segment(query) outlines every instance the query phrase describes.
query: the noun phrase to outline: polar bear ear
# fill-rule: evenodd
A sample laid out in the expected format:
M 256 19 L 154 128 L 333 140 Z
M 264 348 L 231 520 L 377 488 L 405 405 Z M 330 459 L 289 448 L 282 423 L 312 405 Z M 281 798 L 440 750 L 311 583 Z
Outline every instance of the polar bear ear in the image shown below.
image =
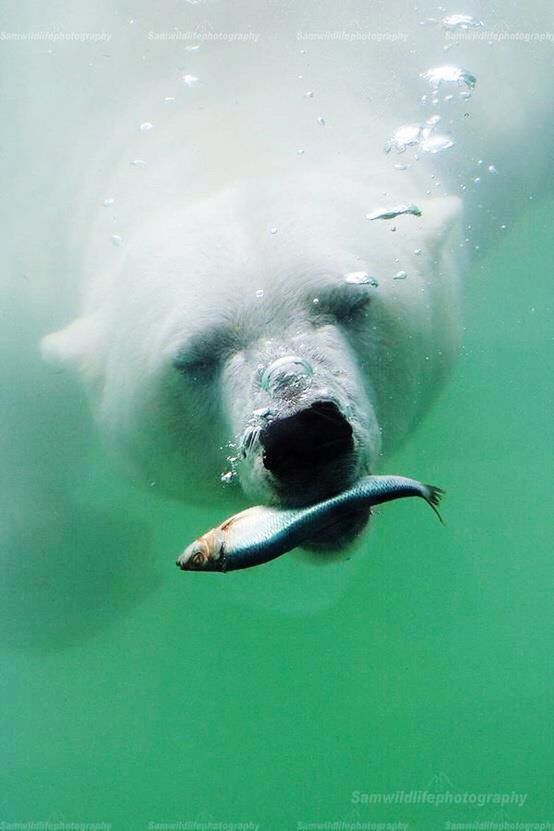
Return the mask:
M 462 200 L 456 196 L 446 196 L 427 199 L 419 203 L 422 213 L 420 221 L 424 238 L 431 249 L 444 246 L 449 239 L 451 234 L 457 230 L 461 229 L 462 213 Z
M 99 356 L 98 343 L 98 326 L 94 316 L 90 315 L 76 319 L 65 328 L 42 337 L 40 344 L 41 355 L 46 362 L 53 365 L 67 367 L 89 376 L 96 376 L 99 370 L 98 361 Z

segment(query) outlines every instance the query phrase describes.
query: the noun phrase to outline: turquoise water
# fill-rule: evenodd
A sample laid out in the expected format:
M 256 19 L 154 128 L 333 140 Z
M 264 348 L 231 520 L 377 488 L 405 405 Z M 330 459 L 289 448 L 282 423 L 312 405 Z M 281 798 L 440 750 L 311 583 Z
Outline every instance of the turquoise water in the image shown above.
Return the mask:
M 115 829 L 218 827 L 216 823 L 252 823 L 266 829 L 300 829 L 303 823 L 402 823 L 425 831 L 478 820 L 554 822 L 552 714 L 552 310 L 552 206 L 533 206 L 498 248 L 467 275 L 465 346 L 453 377 L 425 424 L 386 469 L 434 481 L 447 489 L 444 529 L 424 506 L 408 502 L 385 506 L 353 558 L 331 568 L 328 594 L 321 570 L 290 556 L 245 575 L 188 575 L 177 572 L 172 560 L 187 539 L 187 529 L 202 530 L 219 515 L 172 505 L 138 494 L 126 532 L 107 521 L 80 521 L 79 558 L 64 526 L 27 557 L 25 536 L 17 541 L 23 557 L 10 567 L 2 598 L 2 745 L 0 821 L 107 822 Z M 452 801 L 442 806 L 386 796 L 400 790 L 452 794 Z M 489 805 L 455 804 L 454 794 L 488 795 Z M 117 511 L 118 490 L 104 492 L 99 501 Z M 382 794 L 367 805 L 352 794 Z

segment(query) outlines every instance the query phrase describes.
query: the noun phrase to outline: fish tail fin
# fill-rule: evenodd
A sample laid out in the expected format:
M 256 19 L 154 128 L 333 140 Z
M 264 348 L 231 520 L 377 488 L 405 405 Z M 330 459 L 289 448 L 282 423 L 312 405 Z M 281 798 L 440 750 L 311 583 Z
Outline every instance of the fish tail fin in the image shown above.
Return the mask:
M 423 497 L 437 516 L 443 527 L 445 523 L 438 509 L 441 500 L 445 492 L 443 489 L 429 484 L 424 484 L 423 489 Z

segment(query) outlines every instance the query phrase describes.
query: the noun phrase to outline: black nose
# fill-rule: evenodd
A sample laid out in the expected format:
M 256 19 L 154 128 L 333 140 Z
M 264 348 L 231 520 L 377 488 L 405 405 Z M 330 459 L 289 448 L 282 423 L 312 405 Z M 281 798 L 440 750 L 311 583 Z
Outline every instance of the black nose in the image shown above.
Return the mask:
M 291 416 L 277 419 L 270 423 L 260 436 L 263 449 L 264 466 L 281 481 L 311 479 L 320 471 L 331 468 L 340 460 L 344 460 L 350 457 L 354 449 L 352 427 L 334 403 L 329 401 L 319 401 Z

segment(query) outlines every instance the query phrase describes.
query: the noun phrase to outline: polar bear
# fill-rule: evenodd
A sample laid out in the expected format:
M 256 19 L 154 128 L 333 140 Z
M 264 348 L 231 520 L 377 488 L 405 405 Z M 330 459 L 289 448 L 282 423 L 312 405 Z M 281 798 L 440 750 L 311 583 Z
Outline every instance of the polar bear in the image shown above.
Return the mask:
M 4 331 L 9 366 L 24 365 L 29 388 L 43 390 L 43 404 L 33 415 L 47 433 L 41 439 L 27 417 L 25 394 L 5 409 L 13 423 L 6 471 L 20 470 L 21 448 L 36 447 L 43 466 L 11 490 L 15 514 L 22 516 L 53 491 L 72 501 L 72 482 L 84 480 L 75 431 L 90 432 L 78 401 L 74 423 L 55 441 L 58 392 L 84 390 L 111 457 L 119 459 L 131 477 L 181 501 L 221 506 L 221 511 L 256 502 L 295 506 L 320 499 L 379 467 L 424 415 L 454 360 L 461 333 L 460 286 L 467 262 L 494 242 L 530 195 L 539 197 L 549 153 L 547 142 L 528 142 L 529 132 L 548 128 L 551 92 L 549 42 L 452 38 L 458 31 L 437 18 L 435 4 L 298 1 L 168 2 L 160 10 L 145 2 L 113 4 L 99 0 L 59 10 L 24 2 L 6 18 L 5 30 L 93 32 L 97 40 L 45 42 L 22 54 L 28 44 L 4 38 L 3 55 L 11 79 L 10 102 L 23 129 L 17 138 L 3 123 L 6 166 L 4 214 L 7 296 L 15 323 Z M 467 10 L 476 31 L 551 33 L 552 10 L 538 1 L 521 16 L 517 3 L 473 3 Z M 367 517 L 358 517 L 319 544 L 339 550 L 364 528 Z M 398 131 L 405 126 L 418 136 L 402 144 Z
M 234 491 L 242 492 L 248 500 L 286 506 L 304 504 L 327 497 L 378 468 L 381 457 L 416 424 L 452 361 L 459 337 L 459 277 L 460 203 L 456 197 L 426 198 L 405 182 L 388 191 L 394 205 L 403 197 L 417 199 L 421 216 L 400 216 L 394 223 L 367 221 L 365 214 L 381 197 L 353 175 L 318 168 L 275 182 L 274 176 L 239 184 L 184 206 L 166 202 L 155 224 L 128 236 L 101 289 L 94 281 L 82 314 L 64 330 L 44 337 L 43 355 L 73 365 L 87 383 L 96 416 L 112 447 L 147 481 L 155 481 L 175 499 L 229 500 Z M 230 445 L 236 449 L 236 481 L 227 488 L 221 486 Z

